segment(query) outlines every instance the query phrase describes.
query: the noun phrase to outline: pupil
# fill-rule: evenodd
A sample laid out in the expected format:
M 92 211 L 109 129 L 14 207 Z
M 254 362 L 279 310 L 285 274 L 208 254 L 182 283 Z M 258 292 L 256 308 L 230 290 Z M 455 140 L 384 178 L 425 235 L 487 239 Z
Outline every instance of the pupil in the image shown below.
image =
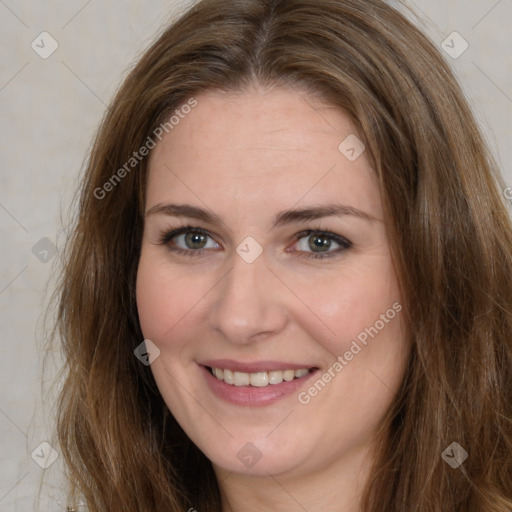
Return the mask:
M 205 237 L 203 234 L 199 233 L 188 233 L 186 236 L 186 245 L 192 248 L 202 248 L 204 245 L 205 241 Z
M 317 235 L 310 238 L 310 242 L 309 244 L 311 249 L 315 250 L 316 249 L 329 249 L 331 242 L 327 237 L 324 237 Z

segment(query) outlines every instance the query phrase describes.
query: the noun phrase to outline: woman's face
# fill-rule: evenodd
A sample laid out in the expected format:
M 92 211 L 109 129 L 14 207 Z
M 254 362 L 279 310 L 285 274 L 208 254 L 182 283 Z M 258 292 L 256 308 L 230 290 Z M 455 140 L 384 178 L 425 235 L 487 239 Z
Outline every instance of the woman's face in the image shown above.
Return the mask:
M 150 366 L 164 400 L 186 433 L 214 464 L 216 470 L 256 475 L 302 475 L 367 460 L 370 441 L 402 382 L 408 352 L 401 312 L 402 305 L 383 220 L 383 211 L 375 178 L 348 117 L 296 90 L 254 88 L 240 93 L 209 92 L 196 97 L 197 105 L 172 128 L 150 155 L 145 225 L 137 282 L 137 302 L 143 336 L 161 351 Z

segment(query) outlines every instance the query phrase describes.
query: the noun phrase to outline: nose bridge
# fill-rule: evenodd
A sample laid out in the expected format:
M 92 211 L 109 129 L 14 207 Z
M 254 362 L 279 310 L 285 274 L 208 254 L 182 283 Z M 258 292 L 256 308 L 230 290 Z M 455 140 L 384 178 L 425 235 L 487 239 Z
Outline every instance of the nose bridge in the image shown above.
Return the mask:
M 237 253 L 233 255 L 231 269 L 222 281 L 216 292 L 215 299 L 210 315 L 210 323 L 212 328 L 221 332 L 224 337 L 234 343 L 248 343 L 258 334 L 264 334 L 276 333 L 284 327 L 286 315 L 277 295 L 272 293 L 269 283 L 272 278 L 272 272 L 268 269 L 263 253 L 253 261 Z M 242 243 L 240 249 L 244 248 Z

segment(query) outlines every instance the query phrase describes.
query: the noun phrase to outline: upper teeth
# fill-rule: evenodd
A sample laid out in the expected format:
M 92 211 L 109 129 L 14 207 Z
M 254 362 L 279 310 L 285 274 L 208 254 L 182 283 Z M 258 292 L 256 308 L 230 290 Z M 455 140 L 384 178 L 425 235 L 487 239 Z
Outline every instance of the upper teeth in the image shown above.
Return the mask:
M 285 381 L 291 381 L 295 378 L 299 378 L 308 374 L 310 370 L 306 369 L 277 371 L 268 371 L 252 373 L 239 372 L 226 369 L 212 368 L 212 372 L 218 379 L 223 381 L 228 384 L 238 386 L 246 386 L 250 385 L 258 387 L 263 387 L 272 384 L 279 384 Z

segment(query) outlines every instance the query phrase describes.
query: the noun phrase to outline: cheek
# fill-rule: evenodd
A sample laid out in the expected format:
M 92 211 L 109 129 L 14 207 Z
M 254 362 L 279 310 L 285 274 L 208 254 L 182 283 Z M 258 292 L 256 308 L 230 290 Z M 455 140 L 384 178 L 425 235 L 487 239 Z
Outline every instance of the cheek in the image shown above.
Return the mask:
M 199 277 L 193 278 L 170 268 L 168 264 L 162 262 L 157 258 L 152 257 L 150 253 L 143 252 L 138 266 L 136 289 L 136 298 L 140 324 L 144 336 L 158 344 L 162 344 L 169 337 L 170 333 L 176 334 L 181 330 L 176 328 L 185 324 L 183 320 L 194 312 L 194 308 L 207 291 L 207 285 Z
M 166 289 L 159 284 L 159 272 L 153 267 L 147 264 L 146 259 L 142 254 L 140 261 L 137 274 L 136 289 L 136 297 L 139 320 L 144 337 L 152 340 L 159 339 L 161 332 L 165 329 L 167 321 L 166 306 L 170 298 Z
M 341 271 L 324 280 L 317 282 L 315 286 L 305 285 L 297 290 L 297 295 L 303 297 L 309 311 L 306 315 L 297 316 L 305 329 L 309 332 L 321 332 L 321 342 L 331 355 L 335 357 L 349 350 L 354 340 L 359 340 L 362 347 L 377 334 L 380 338 L 387 337 L 393 339 L 399 336 L 401 325 L 395 318 L 400 315 L 397 309 L 401 309 L 401 296 L 395 275 L 388 260 L 380 259 L 372 265 L 365 265 L 345 272 Z

